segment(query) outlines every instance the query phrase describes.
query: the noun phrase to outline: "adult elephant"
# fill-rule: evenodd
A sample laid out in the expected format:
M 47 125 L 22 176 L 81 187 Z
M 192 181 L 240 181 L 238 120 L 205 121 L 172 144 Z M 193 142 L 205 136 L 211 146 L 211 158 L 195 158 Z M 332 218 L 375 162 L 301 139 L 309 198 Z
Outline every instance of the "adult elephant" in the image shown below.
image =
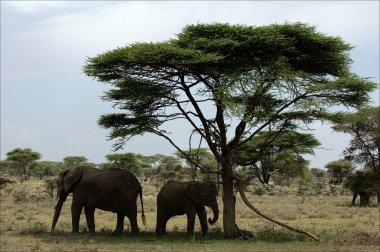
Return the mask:
M 58 175 L 57 182 L 58 201 L 55 207 L 55 211 L 52 223 L 52 231 L 54 231 L 57 222 L 64 202 L 69 194 L 73 192 L 73 199 L 71 207 L 72 219 L 72 229 L 73 233 L 78 233 L 80 217 L 82 210 L 84 207 L 89 232 L 95 234 L 95 225 L 94 216 L 95 208 L 107 211 L 117 212 L 117 224 L 113 235 L 122 235 L 124 228 L 124 217 L 127 216 L 130 221 L 132 234 L 139 234 L 139 229 L 137 223 L 137 204 L 136 204 L 138 193 L 140 195 L 142 214 L 142 219 L 145 226 L 145 219 L 142 196 L 142 188 L 136 177 L 131 173 L 127 171 L 118 169 L 101 170 L 89 167 L 81 166 L 64 170 Z
M 202 235 L 206 235 L 208 230 L 207 217 L 205 206 L 207 206 L 211 208 L 213 212 L 213 219 L 208 219 L 209 224 L 213 224 L 218 220 L 219 212 L 216 198 L 217 192 L 215 185 L 195 181 L 185 182 L 180 182 L 172 181 L 164 185 L 158 194 L 157 199 L 157 215 L 156 234 L 157 236 L 166 235 L 166 225 L 168 220 L 173 216 L 187 214 L 187 234 L 190 235 L 194 232 L 195 215 L 198 215 L 202 231 Z

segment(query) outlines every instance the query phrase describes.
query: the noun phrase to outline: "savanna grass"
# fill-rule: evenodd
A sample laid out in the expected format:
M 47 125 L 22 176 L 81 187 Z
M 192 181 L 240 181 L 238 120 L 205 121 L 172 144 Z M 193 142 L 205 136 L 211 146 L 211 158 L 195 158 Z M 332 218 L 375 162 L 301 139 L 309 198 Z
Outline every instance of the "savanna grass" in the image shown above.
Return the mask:
M 247 196 L 252 203 L 263 212 L 270 216 L 313 233 L 321 239 L 320 243 L 276 225 L 260 217 L 245 206 L 241 199 L 237 196 L 237 223 L 240 228 L 254 233 L 254 238 L 247 240 L 223 240 L 222 203 L 218 198 L 221 213 L 219 221 L 214 225 L 210 226 L 209 234 L 207 238 L 200 236 L 200 226 L 197 220 L 195 228 L 196 234 L 191 237 L 186 237 L 186 216 L 178 216 L 171 219 L 168 223 L 167 229 L 170 236 L 158 238 L 154 236 L 156 213 L 156 200 L 157 191 L 156 187 L 144 184 L 144 206 L 147 219 L 147 225 L 142 225 L 140 213 L 138 217 L 138 222 L 141 232 L 140 236 L 131 236 L 129 232 L 129 224 L 127 218 L 125 224 L 125 233 L 120 237 L 111 236 L 116 224 L 116 214 L 99 210 L 95 211 L 96 235 L 92 236 L 87 232 L 84 214 L 81 218 L 79 235 L 71 235 L 71 217 L 70 208 L 72 197 L 68 198 L 63 207 L 61 215 L 57 225 L 57 231 L 53 234 L 49 233 L 55 201 L 44 195 L 43 182 L 39 181 L 27 181 L 13 184 L 1 190 L 0 235 L 0 251 L 128 251 L 132 250 L 145 251 L 264 251 L 272 250 L 283 251 L 329 251 L 333 250 L 350 251 L 377 251 L 380 245 L 379 230 L 379 208 L 375 207 L 362 208 L 349 206 L 350 196 L 309 196 L 305 197 L 288 194 L 280 196 L 263 195 L 259 196 L 247 192 Z M 26 192 L 25 200 L 21 201 L 17 200 L 14 195 L 19 192 Z M 141 208 L 138 200 L 138 206 L 139 212 Z

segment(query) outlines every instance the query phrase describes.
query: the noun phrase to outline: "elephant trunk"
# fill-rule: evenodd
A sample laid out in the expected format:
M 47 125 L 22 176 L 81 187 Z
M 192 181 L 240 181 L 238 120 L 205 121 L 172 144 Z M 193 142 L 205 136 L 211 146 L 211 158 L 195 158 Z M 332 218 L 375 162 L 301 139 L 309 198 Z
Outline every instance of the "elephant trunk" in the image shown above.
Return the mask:
M 66 197 L 64 197 L 60 196 L 57 201 L 56 205 L 55 206 L 55 211 L 52 223 L 51 231 L 54 231 L 55 227 L 61 212 L 63 204 L 66 199 Z
M 208 220 L 209 224 L 214 224 L 218 219 L 219 215 L 219 211 L 217 202 L 216 201 L 212 203 L 211 206 L 210 206 L 213 212 L 213 219 L 209 218 Z

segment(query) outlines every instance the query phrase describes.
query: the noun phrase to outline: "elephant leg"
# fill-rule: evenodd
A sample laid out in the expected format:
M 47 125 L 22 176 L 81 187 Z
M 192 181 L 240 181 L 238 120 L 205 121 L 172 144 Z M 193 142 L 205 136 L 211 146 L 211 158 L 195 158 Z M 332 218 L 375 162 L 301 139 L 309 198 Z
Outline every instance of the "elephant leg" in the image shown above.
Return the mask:
M 137 223 L 137 216 L 133 216 L 129 217 L 129 218 L 131 226 L 131 234 L 135 235 L 139 234 L 139 229 Z
M 71 206 L 72 220 L 72 232 L 75 233 L 79 233 L 79 226 L 81 211 L 82 213 L 83 204 L 81 204 L 74 198 Z
M 162 234 L 166 236 L 167 236 L 166 227 L 168 220 L 173 216 L 168 215 L 164 217 L 162 223 Z
M 162 236 L 162 222 L 159 218 L 157 215 L 156 226 L 155 232 L 156 236 Z
M 163 215 L 160 210 L 158 210 L 157 211 L 156 224 L 156 228 L 155 232 L 156 236 L 162 236 L 163 234 L 163 222 L 164 218 Z M 159 209 L 159 207 L 157 208 Z
M 85 205 L 84 210 L 85 208 L 85 213 L 87 224 L 89 231 L 91 234 L 95 234 L 95 225 L 94 216 L 95 208 L 91 207 L 86 207 Z
M 206 236 L 208 231 L 207 216 L 206 210 L 204 206 L 203 205 L 197 208 L 197 213 L 200 223 L 202 231 L 202 235 L 205 236 Z
M 135 204 L 130 204 L 130 208 L 128 212 L 127 213 L 127 217 L 129 218 L 131 227 L 131 232 L 133 235 L 137 235 L 139 233 L 139 229 L 137 223 L 137 209 L 136 200 L 135 202 L 134 200 Z
M 186 213 L 187 217 L 187 235 L 189 236 L 193 234 L 194 232 L 195 216 L 195 210 L 194 212 L 190 212 Z
M 124 220 L 125 216 L 124 213 L 120 212 L 117 212 L 117 222 L 115 231 L 111 234 L 116 235 L 122 235 L 124 230 Z

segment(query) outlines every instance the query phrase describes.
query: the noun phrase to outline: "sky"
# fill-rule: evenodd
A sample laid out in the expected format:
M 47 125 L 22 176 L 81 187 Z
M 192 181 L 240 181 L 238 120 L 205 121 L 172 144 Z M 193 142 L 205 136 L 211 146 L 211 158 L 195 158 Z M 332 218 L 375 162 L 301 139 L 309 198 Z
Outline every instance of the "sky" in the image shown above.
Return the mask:
M 98 126 L 97 122 L 99 116 L 113 111 L 111 104 L 100 100 L 103 93 L 108 87 L 86 76 L 82 70 L 87 57 L 92 57 L 104 52 L 136 42 L 153 42 L 164 41 L 175 37 L 185 25 L 216 22 L 257 26 L 289 22 L 302 22 L 316 26 L 318 31 L 334 36 L 339 36 L 346 42 L 356 47 L 350 52 L 353 60 L 352 71 L 364 77 L 370 77 L 379 84 L 379 1 L 82 1 L 5 1 L 1 0 L 1 143 L 0 150 L 1 160 L 6 159 L 6 153 L 16 148 L 29 148 L 42 154 L 42 160 L 61 161 L 67 156 L 85 156 L 91 162 L 100 163 L 105 161 L 105 156 L 113 152 L 113 141 L 108 140 L 109 131 Z M 311 161 L 311 167 L 323 168 L 326 163 L 342 158 L 341 153 L 348 145 L 350 136 L 332 131 L 328 124 L 313 123 L 312 132 L 322 145 L 313 156 L 307 156 Z M 133 138 L 119 153 L 132 152 L 150 155 L 158 153 L 169 155 L 176 151 L 166 140 L 149 134 Z M 171 125 L 169 129 L 180 147 L 187 149 L 190 129 L 179 125 Z M 379 106 L 379 90 L 371 94 L 373 106 Z

